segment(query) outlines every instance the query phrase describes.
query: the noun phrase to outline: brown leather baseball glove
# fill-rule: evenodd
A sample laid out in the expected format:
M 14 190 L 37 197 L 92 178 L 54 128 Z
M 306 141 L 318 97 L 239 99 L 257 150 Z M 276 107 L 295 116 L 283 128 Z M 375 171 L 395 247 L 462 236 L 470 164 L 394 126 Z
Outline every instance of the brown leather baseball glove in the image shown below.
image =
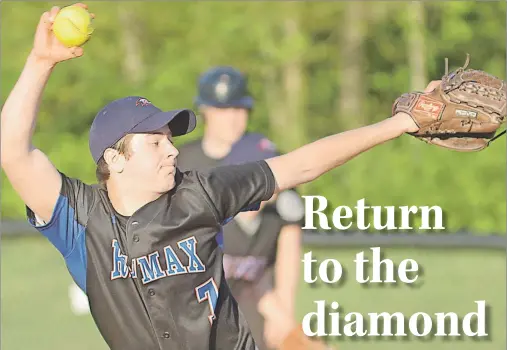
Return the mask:
M 337 347 L 332 347 L 326 344 L 322 341 L 318 339 L 313 339 L 305 335 L 301 327 L 300 326 L 296 326 L 289 332 L 278 349 L 281 350 L 337 350 Z
M 264 316 L 265 326 L 265 341 L 270 349 L 283 350 L 336 350 L 339 348 L 329 346 L 317 337 L 308 337 L 304 332 L 301 325 L 289 316 L 286 313 L 274 292 L 271 291 L 264 294 L 258 305 L 259 311 Z
M 506 85 L 505 81 L 479 70 L 466 69 L 470 61 L 468 53 L 465 65 L 448 74 L 446 59 L 446 72 L 439 84 L 432 91 L 405 93 L 398 98 L 393 105 L 392 113 L 404 112 L 410 115 L 419 128 L 419 131 L 409 134 L 430 144 L 449 149 L 466 152 L 479 151 L 487 147 L 493 140 L 506 132 L 504 131 L 495 137 L 496 132 L 506 120 L 507 116 L 506 91 Z

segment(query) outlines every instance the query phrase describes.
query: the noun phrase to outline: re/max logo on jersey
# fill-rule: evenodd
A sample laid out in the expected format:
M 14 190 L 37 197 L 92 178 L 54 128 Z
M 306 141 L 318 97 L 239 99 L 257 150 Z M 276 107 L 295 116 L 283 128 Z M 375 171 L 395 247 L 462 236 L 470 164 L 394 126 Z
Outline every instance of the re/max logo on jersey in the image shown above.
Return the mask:
M 160 257 L 159 252 L 155 252 L 148 255 L 132 259 L 130 266 L 127 262 L 129 258 L 121 252 L 120 245 L 116 239 L 112 240 L 112 257 L 113 267 L 111 273 L 111 280 L 122 278 L 137 278 L 137 268 L 141 272 L 143 285 L 165 277 L 182 274 L 205 272 L 205 266 L 196 252 L 197 239 L 193 236 L 176 243 L 178 249 L 185 253 L 188 258 L 188 263 L 184 265 L 175 253 L 174 249 L 170 245 L 163 248 L 163 257 Z M 160 259 L 164 259 L 165 263 L 166 269 L 162 269 Z

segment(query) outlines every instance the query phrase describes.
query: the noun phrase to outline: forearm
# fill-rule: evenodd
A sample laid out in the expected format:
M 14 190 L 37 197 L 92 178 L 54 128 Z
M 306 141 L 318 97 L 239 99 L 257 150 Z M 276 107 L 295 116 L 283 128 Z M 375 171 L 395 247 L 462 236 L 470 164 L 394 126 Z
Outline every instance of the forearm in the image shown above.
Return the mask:
M 277 255 L 277 261 L 275 267 L 275 290 L 281 301 L 285 310 L 290 314 L 290 317 L 295 317 L 295 302 L 297 294 L 297 289 L 300 278 L 301 241 L 302 234 L 301 229 L 298 225 L 290 225 L 283 228 L 280 236 Z
M 345 163 L 360 154 L 376 146 L 400 136 L 415 125 L 408 115 L 400 113 L 392 118 L 367 126 L 326 137 L 301 147 L 287 154 L 267 160 L 275 176 L 278 186 L 277 191 L 292 188 L 315 179 L 327 172 Z
M 276 263 L 280 266 L 276 267 L 279 272 L 276 277 L 276 283 L 275 292 L 280 297 L 280 301 L 284 309 L 291 318 L 295 318 L 295 303 L 297 295 L 297 290 L 299 278 L 299 259 L 294 263 L 292 261 L 290 267 L 288 262 L 293 260 L 291 259 L 286 261 L 280 260 Z
M 32 138 L 42 94 L 52 70 L 52 65 L 43 61 L 39 61 L 31 55 L 27 59 L 23 70 L 16 84 L 7 99 L 3 107 L 1 114 L 1 155 L 2 163 L 8 162 L 26 154 L 31 150 Z

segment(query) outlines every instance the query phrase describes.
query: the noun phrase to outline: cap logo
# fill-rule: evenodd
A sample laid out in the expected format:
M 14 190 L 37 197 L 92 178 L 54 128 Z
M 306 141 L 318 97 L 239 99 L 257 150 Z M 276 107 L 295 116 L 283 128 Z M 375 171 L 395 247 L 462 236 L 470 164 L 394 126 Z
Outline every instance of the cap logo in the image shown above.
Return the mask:
M 145 98 L 139 98 L 136 102 L 136 106 L 140 106 L 142 107 L 146 106 L 151 105 L 151 102 Z
M 228 75 L 224 74 L 222 75 L 221 75 L 219 80 L 220 80 L 217 84 L 215 88 L 215 93 L 218 99 L 219 100 L 223 102 L 223 101 L 227 100 L 229 89 L 228 85 L 230 78 Z

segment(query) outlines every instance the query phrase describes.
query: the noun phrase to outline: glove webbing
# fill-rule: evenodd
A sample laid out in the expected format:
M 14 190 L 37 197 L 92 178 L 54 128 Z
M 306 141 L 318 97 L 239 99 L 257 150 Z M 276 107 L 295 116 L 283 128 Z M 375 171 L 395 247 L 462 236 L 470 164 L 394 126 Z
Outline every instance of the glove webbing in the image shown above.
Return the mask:
M 501 136 L 506 133 L 506 130 L 503 131 L 499 134 L 492 138 L 488 143 L 488 145 L 492 143 L 490 142 L 494 142 L 493 141 Z
M 467 52 L 466 57 L 466 61 L 464 65 L 458 70 L 465 70 L 468 65 L 470 61 L 470 56 Z M 506 133 L 506 129 L 499 134 L 494 137 L 488 142 L 488 146 L 495 140 L 501 136 Z M 446 56 L 445 61 L 445 75 L 448 75 L 448 59 Z
M 468 66 L 470 62 L 470 56 L 467 52 L 466 56 L 466 60 L 464 65 L 457 70 L 458 72 L 461 71 L 465 70 Z M 445 76 L 449 75 L 448 63 L 448 59 L 446 56 L 445 61 Z

